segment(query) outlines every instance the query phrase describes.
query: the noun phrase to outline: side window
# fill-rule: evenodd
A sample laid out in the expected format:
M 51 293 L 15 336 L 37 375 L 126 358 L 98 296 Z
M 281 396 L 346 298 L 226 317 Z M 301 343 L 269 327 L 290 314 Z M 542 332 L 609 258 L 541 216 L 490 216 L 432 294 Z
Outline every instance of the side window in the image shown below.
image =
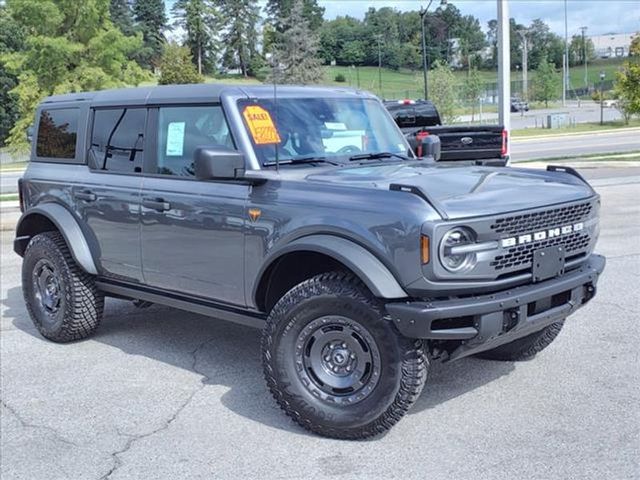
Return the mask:
M 73 159 L 75 156 L 77 136 L 78 114 L 78 109 L 74 108 L 63 109 L 41 110 L 37 136 L 36 149 L 36 156 L 46 158 Z
M 159 110 L 157 144 L 157 173 L 169 175 L 188 176 L 194 176 L 193 157 L 195 149 L 199 146 L 221 146 L 231 148 L 235 148 L 227 122 L 220 106 L 209 105 L 208 106 L 161 107 Z
M 146 108 L 119 108 L 115 109 L 95 109 L 91 145 L 91 168 L 101 170 L 130 173 L 141 172 L 142 159 L 144 147 L 144 133 L 146 117 Z

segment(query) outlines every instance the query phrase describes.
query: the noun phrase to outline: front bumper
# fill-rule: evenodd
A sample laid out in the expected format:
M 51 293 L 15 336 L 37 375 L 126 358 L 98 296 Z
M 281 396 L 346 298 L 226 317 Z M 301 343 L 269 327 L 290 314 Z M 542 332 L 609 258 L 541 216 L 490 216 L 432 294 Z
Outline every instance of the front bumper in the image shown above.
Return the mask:
M 489 295 L 433 301 L 417 301 L 387 304 L 386 309 L 390 319 L 405 337 L 438 340 L 461 340 L 462 344 L 452 352 L 450 359 L 456 359 L 500 346 L 538 331 L 555 322 L 562 320 L 593 298 L 597 281 L 607 262 L 603 256 L 592 254 L 581 267 L 556 278 L 535 284 L 528 285 Z

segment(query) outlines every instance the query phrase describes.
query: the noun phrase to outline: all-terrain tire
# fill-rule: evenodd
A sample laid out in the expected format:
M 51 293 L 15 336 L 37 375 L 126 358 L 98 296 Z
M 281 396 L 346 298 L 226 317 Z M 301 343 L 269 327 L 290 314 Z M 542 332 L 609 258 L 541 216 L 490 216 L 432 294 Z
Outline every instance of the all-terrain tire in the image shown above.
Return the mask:
M 530 359 L 543 350 L 553 342 L 560 332 L 564 324 L 564 320 L 552 324 L 539 331 L 527 336 L 496 348 L 478 354 L 479 357 L 486 359 L 504 361 L 521 361 Z
M 95 332 L 101 321 L 104 304 L 104 296 L 96 287 L 93 276 L 87 273 L 76 264 L 62 235 L 58 232 L 44 232 L 33 237 L 27 247 L 22 264 L 22 277 L 23 293 L 28 312 L 35 326 L 44 337 L 55 342 L 67 342 L 86 338 Z
M 332 272 L 318 275 L 297 285 L 281 298 L 270 313 L 262 337 L 262 355 L 265 379 L 270 390 L 279 405 L 289 417 L 306 429 L 324 436 L 341 439 L 364 439 L 387 431 L 400 420 L 419 396 L 427 379 L 428 361 L 422 342 L 406 338 L 400 335 L 390 321 L 384 320 L 384 307 L 357 278 L 347 272 Z M 318 338 L 329 338 L 333 335 L 347 335 L 346 342 L 336 346 L 329 341 L 327 348 L 339 348 L 351 345 L 370 361 L 368 377 L 364 375 L 359 381 L 361 390 L 345 393 L 330 389 L 315 376 L 316 371 L 307 374 L 305 363 L 315 345 L 307 347 L 299 338 L 313 335 L 312 331 L 317 332 Z M 353 353 L 347 353 L 344 358 L 355 358 L 352 371 L 341 367 L 344 374 L 357 378 L 362 370 L 366 372 L 365 362 Z M 322 353 L 320 361 L 326 361 L 331 356 Z M 332 374 L 330 367 L 319 375 Z M 317 340 L 319 350 L 325 340 Z M 360 342 L 361 350 L 352 338 Z M 339 352 L 325 349 L 324 352 Z

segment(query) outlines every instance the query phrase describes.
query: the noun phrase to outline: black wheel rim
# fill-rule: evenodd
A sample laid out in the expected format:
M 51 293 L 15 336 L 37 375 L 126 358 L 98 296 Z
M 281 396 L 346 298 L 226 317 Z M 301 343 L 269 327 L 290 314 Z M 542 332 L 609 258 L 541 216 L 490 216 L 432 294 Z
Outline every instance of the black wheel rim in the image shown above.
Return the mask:
M 296 360 L 298 376 L 307 389 L 315 396 L 335 404 L 353 404 L 363 400 L 369 396 L 377 384 L 380 376 L 380 354 L 375 341 L 368 331 L 357 322 L 342 316 L 324 316 L 310 322 L 298 336 L 296 346 Z
M 49 316 L 55 316 L 60 307 L 62 294 L 61 288 L 61 284 L 58 273 L 52 263 L 47 259 L 41 259 L 36 264 L 33 270 L 32 278 L 34 295 L 43 312 Z

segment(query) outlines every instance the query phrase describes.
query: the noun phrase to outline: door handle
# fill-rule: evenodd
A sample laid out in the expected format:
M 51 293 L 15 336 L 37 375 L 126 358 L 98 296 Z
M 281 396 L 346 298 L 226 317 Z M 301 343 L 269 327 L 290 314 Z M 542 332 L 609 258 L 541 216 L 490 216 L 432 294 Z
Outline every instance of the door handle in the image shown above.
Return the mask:
M 143 206 L 152 209 L 162 212 L 163 211 L 167 211 L 171 209 L 170 203 L 165 201 L 161 198 L 143 198 L 142 203 Z
M 83 191 L 75 192 L 74 195 L 75 198 L 81 200 L 88 202 L 92 202 L 96 200 L 97 198 L 96 194 L 95 194 L 90 191 L 86 190 L 87 191 Z

